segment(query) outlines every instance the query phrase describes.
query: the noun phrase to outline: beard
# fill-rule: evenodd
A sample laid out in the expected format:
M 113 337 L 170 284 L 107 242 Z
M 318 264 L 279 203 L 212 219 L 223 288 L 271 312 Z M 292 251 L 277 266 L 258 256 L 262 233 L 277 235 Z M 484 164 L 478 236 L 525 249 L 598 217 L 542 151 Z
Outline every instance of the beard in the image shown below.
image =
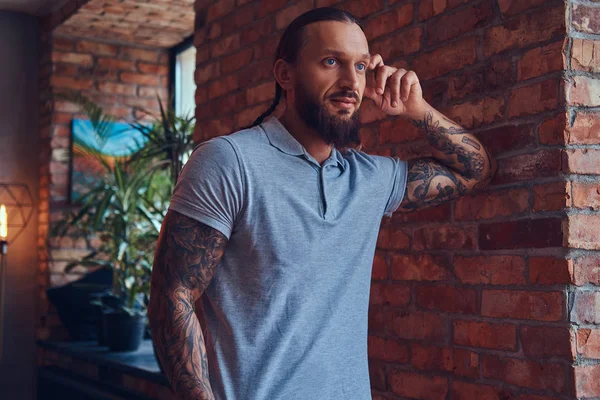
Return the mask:
M 302 84 L 298 84 L 296 88 L 296 101 L 298 114 L 307 125 L 316 131 L 327 144 L 331 144 L 338 149 L 343 149 L 351 146 L 360 144 L 360 114 L 358 109 L 349 117 L 344 118 L 339 115 L 347 115 L 350 111 L 341 109 L 338 115 L 331 113 L 324 104 L 320 103 L 311 97 L 308 92 Z M 358 96 L 352 92 L 343 91 L 335 94 L 329 97 L 348 97 L 356 99 L 358 104 Z

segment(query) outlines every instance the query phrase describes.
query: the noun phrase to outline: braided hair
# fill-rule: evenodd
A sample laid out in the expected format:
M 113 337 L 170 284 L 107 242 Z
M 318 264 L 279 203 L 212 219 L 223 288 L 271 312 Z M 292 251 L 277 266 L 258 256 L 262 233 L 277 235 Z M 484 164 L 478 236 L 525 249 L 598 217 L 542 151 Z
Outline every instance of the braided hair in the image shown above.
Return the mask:
M 300 49 L 304 46 L 306 39 L 304 36 L 304 27 L 312 23 L 323 21 L 337 21 L 357 24 L 363 30 L 362 24 L 350 13 L 340 9 L 329 7 L 324 7 L 311 10 L 299 16 L 291 22 L 285 30 L 279 42 L 276 52 L 274 60 L 282 59 L 290 63 L 296 62 Z M 261 124 L 266 117 L 273 113 L 279 104 L 284 92 L 282 88 L 276 81 L 275 88 L 275 97 L 273 102 L 269 108 L 256 119 L 253 123 L 244 129 L 250 128 Z

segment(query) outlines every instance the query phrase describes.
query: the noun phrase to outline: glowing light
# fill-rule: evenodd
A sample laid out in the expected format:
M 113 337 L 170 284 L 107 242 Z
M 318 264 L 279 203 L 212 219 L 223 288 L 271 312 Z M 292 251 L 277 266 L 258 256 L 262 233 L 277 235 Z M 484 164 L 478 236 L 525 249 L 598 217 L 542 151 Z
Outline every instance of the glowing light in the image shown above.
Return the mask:
M 8 220 L 6 208 L 3 204 L 0 207 L 0 238 L 2 239 L 6 239 L 7 235 L 7 220 Z

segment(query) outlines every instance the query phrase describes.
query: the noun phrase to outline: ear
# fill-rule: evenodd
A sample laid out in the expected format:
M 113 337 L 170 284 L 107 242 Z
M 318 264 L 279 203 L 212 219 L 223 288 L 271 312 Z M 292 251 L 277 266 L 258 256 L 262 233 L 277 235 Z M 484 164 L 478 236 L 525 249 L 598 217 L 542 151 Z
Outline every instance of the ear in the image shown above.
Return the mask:
M 274 76 L 277 82 L 282 88 L 285 92 L 293 88 L 294 75 L 291 67 L 289 63 L 282 59 L 278 59 L 275 63 L 273 69 Z

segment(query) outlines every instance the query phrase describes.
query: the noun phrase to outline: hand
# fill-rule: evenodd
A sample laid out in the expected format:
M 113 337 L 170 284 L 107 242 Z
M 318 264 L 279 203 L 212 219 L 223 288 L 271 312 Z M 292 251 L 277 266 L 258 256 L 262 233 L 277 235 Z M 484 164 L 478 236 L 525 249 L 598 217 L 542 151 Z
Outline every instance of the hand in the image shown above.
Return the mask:
M 382 58 L 379 54 L 374 54 L 371 59 L 368 70 L 374 70 L 374 86 L 367 85 L 364 92 L 364 96 L 373 100 L 379 108 L 389 115 L 414 116 L 422 117 L 423 111 L 426 107 L 426 103 L 423 98 L 422 91 L 418 78 L 415 72 L 384 65 Z

